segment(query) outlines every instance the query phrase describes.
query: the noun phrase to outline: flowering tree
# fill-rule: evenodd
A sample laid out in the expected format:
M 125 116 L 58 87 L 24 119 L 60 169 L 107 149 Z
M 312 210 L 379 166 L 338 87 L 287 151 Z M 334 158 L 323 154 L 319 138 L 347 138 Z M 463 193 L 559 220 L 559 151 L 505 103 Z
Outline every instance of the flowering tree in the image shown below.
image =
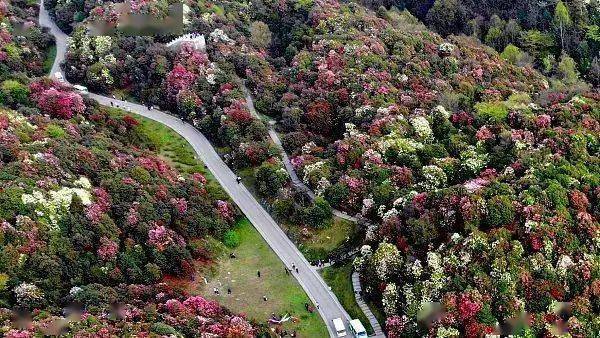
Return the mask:
M 50 81 L 41 80 L 31 84 L 30 89 L 32 97 L 42 111 L 54 117 L 69 119 L 75 114 L 82 114 L 85 110 L 85 106 L 82 98 L 80 95 L 65 88 L 61 85 Z

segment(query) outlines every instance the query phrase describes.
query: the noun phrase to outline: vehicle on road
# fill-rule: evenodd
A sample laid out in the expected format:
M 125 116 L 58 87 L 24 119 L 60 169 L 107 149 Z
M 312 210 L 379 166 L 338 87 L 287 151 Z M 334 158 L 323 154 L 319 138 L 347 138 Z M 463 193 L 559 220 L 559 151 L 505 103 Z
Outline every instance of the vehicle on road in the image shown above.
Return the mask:
M 54 75 L 54 77 L 61 83 L 65 83 L 65 80 L 62 74 L 63 73 L 57 72 Z
M 82 94 L 89 94 L 88 88 L 84 86 L 80 85 L 74 85 L 73 88 Z
M 337 337 L 345 337 L 347 334 L 344 324 L 341 318 L 336 318 L 331 321 L 333 322 Z
M 367 333 L 362 323 L 361 323 L 359 319 L 354 319 L 349 322 L 349 324 L 350 330 L 354 336 L 355 337 L 360 338 L 364 338 L 368 337 Z

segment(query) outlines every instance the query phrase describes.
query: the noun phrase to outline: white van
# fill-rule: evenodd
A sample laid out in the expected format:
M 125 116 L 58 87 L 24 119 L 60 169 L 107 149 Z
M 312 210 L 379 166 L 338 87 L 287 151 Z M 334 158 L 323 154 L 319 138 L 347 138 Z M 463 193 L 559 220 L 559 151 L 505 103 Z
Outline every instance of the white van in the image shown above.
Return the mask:
M 337 335 L 337 337 L 344 337 L 347 335 L 345 327 L 343 322 L 341 318 L 336 318 L 332 320 L 334 325 L 335 330 Z
M 359 319 L 354 319 L 350 321 L 350 328 L 351 332 L 355 335 L 353 336 L 359 338 L 364 338 L 368 337 L 367 333 L 363 325 L 360 321 Z
M 73 88 L 79 92 L 83 94 L 89 94 L 87 87 L 80 85 L 74 85 Z
M 54 72 L 56 73 L 54 75 L 57 80 L 61 83 L 65 83 L 64 77 L 63 77 L 62 73 L 58 72 Z

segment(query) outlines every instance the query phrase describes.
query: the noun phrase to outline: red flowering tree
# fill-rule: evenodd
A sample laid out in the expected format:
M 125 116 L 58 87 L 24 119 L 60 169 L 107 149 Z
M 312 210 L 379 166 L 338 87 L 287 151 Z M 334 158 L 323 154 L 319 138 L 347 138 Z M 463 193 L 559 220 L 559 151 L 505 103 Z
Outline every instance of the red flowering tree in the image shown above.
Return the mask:
M 82 114 L 85 110 L 85 105 L 81 96 L 78 94 L 55 82 L 46 80 L 39 80 L 41 81 L 33 82 L 30 86 L 31 96 L 41 110 L 46 113 L 54 117 L 65 119 L 69 119 L 75 114 Z
M 195 74 L 189 71 L 181 64 L 177 64 L 169 73 L 166 78 L 166 89 L 170 99 L 174 100 L 179 92 L 183 90 L 188 90 L 194 82 L 196 78 Z

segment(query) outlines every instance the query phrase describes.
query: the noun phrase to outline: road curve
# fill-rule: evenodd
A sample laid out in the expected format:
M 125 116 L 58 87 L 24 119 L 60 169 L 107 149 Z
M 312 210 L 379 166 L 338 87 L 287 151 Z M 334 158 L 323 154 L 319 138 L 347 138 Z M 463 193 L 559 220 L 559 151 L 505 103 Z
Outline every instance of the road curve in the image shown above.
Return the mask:
M 55 38 L 55 42 L 57 50 L 55 59 L 50 72 L 50 77 L 55 78 L 55 74 L 58 72 L 62 74 L 64 79 L 64 73 L 60 67 L 64 60 L 67 48 L 67 41 L 68 35 L 63 32 L 60 28 L 58 28 L 50 17 L 48 11 L 44 7 L 43 0 L 41 0 L 40 3 L 39 17 L 38 19 L 40 26 L 49 28 L 51 33 Z
M 319 304 L 318 312 L 324 320 L 332 337 L 336 336 L 332 322 L 333 318 L 342 318 L 346 326 L 350 318 L 338 300 L 318 273 L 289 239 L 270 215 L 254 198 L 243 184 L 238 184 L 236 180 L 237 177 L 223 161 L 204 135 L 191 125 L 167 113 L 156 110 L 150 110 L 146 107 L 138 104 L 114 99 L 108 97 L 90 93 L 89 97 L 97 101 L 101 104 L 109 106 L 111 102 L 133 113 L 149 118 L 169 127 L 187 140 L 204 163 L 228 194 L 259 232 L 273 250 L 289 268 L 294 263 L 299 269 L 299 273 L 293 274 L 314 304 Z M 57 48 L 57 56 L 52 68 L 51 77 L 57 72 L 61 72 L 60 65 L 66 52 L 67 36 L 54 24 L 41 2 L 39 20 L 41 26 L 49 27 L 56 40 Z

